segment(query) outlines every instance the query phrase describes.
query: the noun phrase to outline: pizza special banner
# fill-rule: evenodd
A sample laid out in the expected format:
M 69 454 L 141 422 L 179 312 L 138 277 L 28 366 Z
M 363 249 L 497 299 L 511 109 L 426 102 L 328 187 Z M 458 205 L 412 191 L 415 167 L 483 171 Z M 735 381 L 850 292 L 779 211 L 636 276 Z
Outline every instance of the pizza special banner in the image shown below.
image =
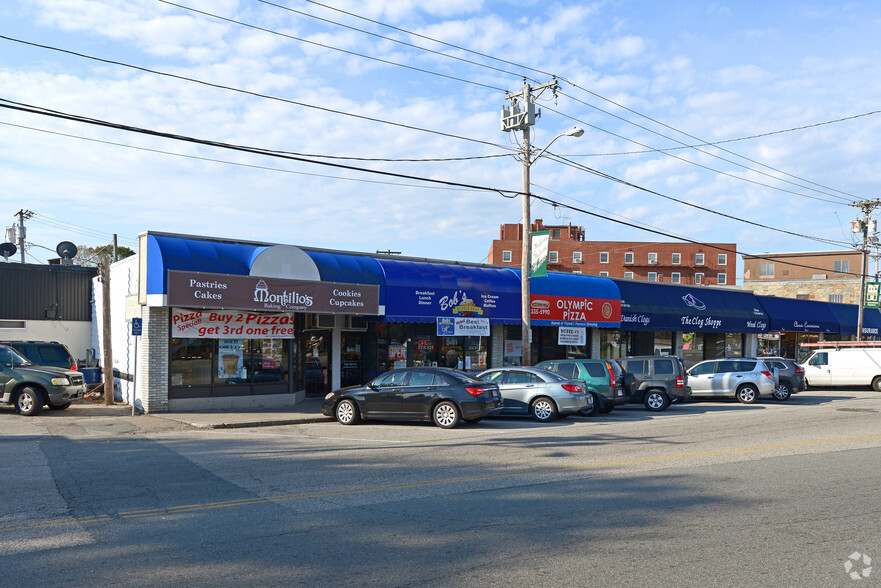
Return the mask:
M 210 311 L 173 308 L 172 311 L 171 336 L 183 338 L 213 338 L 236 339 L 278 338 L 292 338 L 294 334 L 294 315 L 228 311 Z

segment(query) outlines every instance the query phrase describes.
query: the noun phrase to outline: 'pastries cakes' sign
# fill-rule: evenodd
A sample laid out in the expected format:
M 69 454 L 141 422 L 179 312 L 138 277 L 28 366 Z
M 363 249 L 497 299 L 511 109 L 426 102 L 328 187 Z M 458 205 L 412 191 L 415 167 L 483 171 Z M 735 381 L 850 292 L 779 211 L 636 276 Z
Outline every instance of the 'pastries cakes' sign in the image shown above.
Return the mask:
M 379 315 L 379 286 L 375 285 L 289 280 L 249 276 L 175 271 L 171 269 L 168 273 L 167 304 L 173 306 L 208 308 L 221 308 L 285 312 L 303 312 L 332 314 Z

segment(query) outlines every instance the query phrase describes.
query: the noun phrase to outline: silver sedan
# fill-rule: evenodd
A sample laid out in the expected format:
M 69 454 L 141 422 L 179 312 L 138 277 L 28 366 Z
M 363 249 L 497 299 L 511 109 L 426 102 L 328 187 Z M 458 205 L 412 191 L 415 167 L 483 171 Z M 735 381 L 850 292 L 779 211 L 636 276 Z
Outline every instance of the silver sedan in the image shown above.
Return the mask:
M 519 366 L 489 369 L 477 375 L 479 379 L 497 383 L 503 399 L 503 414 L 529 414 L 535 419 L 541 422 L 548 422 L 560 415 L 566 415 L 584 410 L 588 412 L 592 409 L 593 399 L 590 394 L 586 394 L 582 383 L 577 380 L 571 380 L 550 371 L 540 368 Z

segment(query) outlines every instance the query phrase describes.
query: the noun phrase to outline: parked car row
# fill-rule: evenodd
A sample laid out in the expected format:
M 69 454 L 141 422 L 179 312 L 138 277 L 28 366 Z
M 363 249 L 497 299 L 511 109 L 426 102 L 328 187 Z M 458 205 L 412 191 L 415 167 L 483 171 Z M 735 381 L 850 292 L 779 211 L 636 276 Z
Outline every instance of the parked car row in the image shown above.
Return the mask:
M 431 421 L 443 428 L 456 427 L 461 420 L 469 424 L 494 415 L 528 415 L 541 423 L 574 414 L 589 416 L 610 411 L 617 406 L 636 403 L 653 412 L 665 410 L 673 403 L 692 397 L 731 397 L 749 405 L 765 394 L 781 402 L 806 388 L 804 369 L 792 360 L 783 358 L 730 358 L 705 360 L 686 370 L 680 358 L 671 356 L 646 356 L 617 359 L 562 359 L 541 362 L 534 367 L 513 367 L 493 368 L 474 375 L 448 368 L 414 367 L 392 370 L 364 385 L 345 388 L 327 394 L 322 405 L 323 412 L 346 426 L 368 419 L 382 419 Z

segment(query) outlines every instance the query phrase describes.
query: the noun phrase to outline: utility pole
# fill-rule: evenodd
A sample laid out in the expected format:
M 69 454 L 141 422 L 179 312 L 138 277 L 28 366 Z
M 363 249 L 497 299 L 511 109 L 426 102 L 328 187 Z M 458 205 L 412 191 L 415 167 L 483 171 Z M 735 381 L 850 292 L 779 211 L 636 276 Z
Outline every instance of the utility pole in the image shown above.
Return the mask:
M 100 266 L 99 279 L 101 281 L 102 287 L 103 357 L 104 391 L 104 404 L 109 406 L 114 404 L 115 385 L 112 364 L 111 333 L 110 284 L 110 261 L 109 256 L 105 256 Z
M 523 89 L 518 92 L 505 94 L 505 100 L 511 100 L 511 107 L 505 106 L 502 110 L 501 127 L 504 132 L 522 130 L 523 138 L 521 155 L 523 168 L 522 173 L 522 235 L 521 270 L 521 299 L 522 321 L 521 344 L 521 365 L 532 365 L 531 350 L 530 278 L 531 249 L 530 188 L 530 167 L 532 160 L 530 138 L 530 127 L 535 124 L 536 114 L 533 92 L 557 87 L 557 79 L 538 86 L 530 86 L 524 78 Z
M 25 239 L 26 233 L 24 221 L 33 217 L 35 213 L 22 209 L 14 215 L 18 217 L 19 221 L 17 229 L 17 237 L 20 254 L 20 260 L 22 264 L 26 263 L 25 256 Z
M 862 232 L 861 254 L 860 291 L 858 310 L 857 341 L 863 341 L 864 307 L 865 301 L 866 279 L 868 271 L 868 251 L 870 224 L 872 225 L 872 233 L 876 233 L 875 222 L 869 219 L 870 214 L 876 207 L 881 206 L 881 200 L 876 199 L 851 203 L 850 205 L 862 209 L 863 213 L 863 220 L 857 218 L 853 224 L 853 232 L 856 233 Z

